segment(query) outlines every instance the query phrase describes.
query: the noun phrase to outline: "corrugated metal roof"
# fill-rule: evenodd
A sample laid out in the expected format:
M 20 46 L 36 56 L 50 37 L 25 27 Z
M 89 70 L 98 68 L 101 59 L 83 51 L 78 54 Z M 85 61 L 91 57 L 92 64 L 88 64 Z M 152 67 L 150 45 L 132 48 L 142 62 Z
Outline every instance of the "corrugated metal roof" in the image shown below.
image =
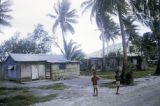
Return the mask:
M 38 61 L 46 61 L 52 63 L 59 63 L 66 62 L 70 62 L 70 61 L 66 59 L 63 55 L 53 55 L 39 54 L 13 54 L 11 53 L 10 55 L 15 61 L 22 62 L 35 61 L 33 62 Z

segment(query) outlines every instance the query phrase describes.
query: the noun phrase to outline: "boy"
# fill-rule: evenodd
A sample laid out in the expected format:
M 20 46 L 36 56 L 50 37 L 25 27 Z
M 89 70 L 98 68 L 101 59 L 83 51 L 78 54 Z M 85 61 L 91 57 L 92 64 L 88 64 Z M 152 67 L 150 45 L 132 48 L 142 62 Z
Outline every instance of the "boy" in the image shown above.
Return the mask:
M 115 77 L 117 89 L 116 94 L 120 94 L 119 93 L 118 90 L 119 92 L 120 82 L 120 78 L 121 80 L 119 73 L 119 71 L 116 71 L 115 74 L 116 74 Z
M 93 72 L 93 77 L 91 79 L 93 85 L 94 91 L 94 95 L 92 96 L 98 96 L 98 91 L 97 82 L 100 78 L 97 76 L 96 75 L 96 71 Z

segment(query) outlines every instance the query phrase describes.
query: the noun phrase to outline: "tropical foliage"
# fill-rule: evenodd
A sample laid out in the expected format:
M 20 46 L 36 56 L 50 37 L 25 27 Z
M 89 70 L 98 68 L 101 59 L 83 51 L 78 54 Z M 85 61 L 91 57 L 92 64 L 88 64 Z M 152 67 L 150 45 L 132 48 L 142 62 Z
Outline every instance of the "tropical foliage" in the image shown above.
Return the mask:
M 152 33 L 151 32 L 147 32 L 143 34 L 142 45 L 142 49 L 143 53 L 145 56 L 145 57 L 149 59 L 151 57 L 155 56 L 155 55 L 157 52 L 157 45 L 154 37 Z
M 103 27 L 105 26 L 104 24 L 106 20 L 106 15 L 110 15 L 108 16 L 114 15 L 118 16 L 119 20 L 120 27 L 122 39 L 123 49 L 123 57 L 124 55 L 123 62 L 123 69 L 121 75 L 122 82 L 125 82 L 125 74 L 127 67 L 128 62 L 127 61 L 127 50 L 126 37 L 124 24 L 123 20 L 130 14 L 131 9 L 129 4 L 130 3 L 125 0 L 89 0 L 87 1 L 83 3 L 82 2 L 82 6 L 85 6 L 85 9 L 87 9 L 92 6 L 91 13 L 91 15 L 96 17 L 96 22 L 98 27 L 102 27 L 103 28 L 109 32 L 108 28 L 110 27 Z
M 57 42 L 55 42 L 55 45 L 59 48 L 66 59 L 71 60 L 79 60 L 83 59 L 85 55 L 84 54 L 80 48 L 80 45 L 79 45 L 75 42 L 72 40 L 70 40 L 69 43 L 66 43 L 63 49 L 61 48 Z
M 75 31 L 73 27 L 74 26 L 72 25 L 77 23 L 77 20 L 76 20 L 78 16 L 77 13 L 77 11 L 75 9 L 71 10 L 70 9 L 70 4 L 68 0 L 62 0 L 60 3 L 60 1 L 56 4 L 54 6 L 54 14 L 48 14 L 48 16 L 54 19 L 54 21 L 52 29 L 53 33 L 55 33 L 55 30 L 58 26 L 59 25 L 61 29 L 63 38 L 64 41 L 65 37 L 66 32 L 71 32 L 73 35 L 75 32 Z
M 38 52 L 42 54 L 45 53 L 50 52 L 51 46 L 52 43 L 54 39 L 53 40 L 53 36 L 52 38 L 44 28 L 42 24 L 37 24 L 35 27 L 35 28 L 32 33 L 30 33 L 28 34 L 28 38 L 27 39 L 32 42 L 35 41 L 33 42 L 37 45 L 37 49 L 40 50 Z
M 58 3 L 54 5 L 54 8 L 55 14 L 51 14 L 47 15 L 49 16 L 55 20 L 55 21 L 52 28 L 53 33 L 55 33 L 55 29 L 59 26 L 60 26 L 62 32 L 63 42 L 63 47 L 60 47 L 60 43 L 59 45 L 58 42 L 55 42 L 55 45 L 59 48 L 61 52 L 67 59 L 71 60 L 78 59 L 84 56 L 84 55 L 80 49 L 79 50 L 79 45 L 77 45 L 74 41 L 70 40 L 71 41 L 67 42 L 65 36 L 67 32 L 71 32 L 71 34 L 74 34 L 75 32 L 73 25 L 74 24 L 78 23 L 77 22 L 78 15 L 76 10 L 75 9 L 71 10 L 70 6 L 71 6 L 68 0 L 61 0 L 63 1 L 59 1 Z
M 42 25 L 37 25 L 33 32 L 34 33 L 29 34 L 26 38 L 21 38 L 22 35 L 18 32 L 17 32 L 9 39 L 3 42 L 0 46 L 0 60 L 4 60 L 8 55 L 10 53 L 19 53 L 30 54 L 28 53 L 32 54 L 36 54 L 47 53 L 51 51 L 52 39 L 48 34 L 43 28 Z M 40 33 L 37 33 L 38 32 Z
M 138 25 L 135 25 L 134 23 L 136 20 L 136 18 L 132 16 L 127 16 L 127 17 L 123 19 L 123 21 L 125 28 L 125 32 L 127 36 L 126 39 L 127 37 L 126 42 L 127 46 L 130 40 L 133 44 L 134 42 L 138 43 L 140 41 L 136 41 L 140 39 L 137 38 L 139 35 L 137 31 L 138 29 Z
M 160 21 L 160 1 L 158 0 L 131 0 L 132 5 L 136 8 L 132 9 L 134 10 L 134 12 L 139 20 L 146 25 L 151 29 L 153 35 L 154 35 L 158 45 L 158 53 L 157 53 L 159 56 L 158 62 L 157 64 L 157 68 L 155 72 L 155 74 L 160 75 L 160 33 L 159 34 L 160 30 L 160 23 L 159 25 Z
M 90 0 L 83 2 L 81 5 L 82 9 L 83 7 L 83 12 L 81 13 L 84 13 L 87 9 L 91 8 L 91 13 L 90 17 L 92 20 L 92 17 L 95 17 L 96 23 L 99 30 L 101 31 L 100 38 L 102 41 L 102 50 L 103 62 L 102 66 L 103 64 L 103 71 L 105 68 L 105 51 L 104 53 L 105 49 L 104 51 L 105 47 L 105 42 L 109 43 L 110 40 L 114 41 L 115 38 L 117 38 L 117 36 L 119 33 L 119 29 L 118 25 L 114 22 L 109 14 L 105 13 L 105 6 L 103 5 L 99 6 L 97 5 L 100 5 L 101 1 L 99 0 L 100 1 L 96 0 Z
M 11 26 L 10 21 L 12 18 L 12 17 L 13 16 L 9 15 L 9 12 L 13 11 L 10 9 L 11 4 L 10 0 L 0 0 L 0 32 L 2 32 L 1 29 L 2 26 Z

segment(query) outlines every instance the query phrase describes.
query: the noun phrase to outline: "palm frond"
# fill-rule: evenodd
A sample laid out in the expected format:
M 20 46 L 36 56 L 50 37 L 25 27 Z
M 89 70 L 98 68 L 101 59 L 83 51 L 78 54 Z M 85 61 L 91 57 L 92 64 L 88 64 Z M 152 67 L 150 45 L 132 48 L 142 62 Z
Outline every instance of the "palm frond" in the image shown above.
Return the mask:
M 78 21 L 74 19 L 68 19 L 67 17 L 66 22 L 74 24 L 78 23 Z
M 57 18 L 57 16 L 52 14 L 48 14 L 46 15 L 52 18 Z
M 61 4 L 59 5 L 61 6 L 60 9 L 60 13 L 65 14 L 70 10 L 70 2 L 67 0 L 62 0 Z
M 71 40 L 67 43 L 65 43 L 64 50 L 64 54 L 65 52 L 64 56 L 68 59 L 71 60 L 75 60 L 77 58 L 82 57 L 85 55 L 83 54 L 81 49 L 78 48 L 81 46 L 77 45 L 77 43 L 72 40 Z
M 11 26 L 10 22 L 6 20 L 0 19 L 0 25 L 3 26 Z
M 52 27 L 52 32 L 55 33 L 55 29 L 56 29 L 59 23 L 59 21 L 57 19 Z
M 74 18 L 72 17 L 77 18 L 79 17 L 77 14 L 77 10 L 75 9 L 72 10 L 66 13 L 66 17 L 69 18 Z
M 12 4 L 13 3 L 9 0 L 2 1 L 4 0 L 2 0 L 1 3 L 1 8 L 9 8 Z
M 90 20 L 92 23 L 92 19 L 95 15 L 97 13 L 95 12 L 100 10 L 97 10 L 97 9 L 97 5 L 92 3 L 93 6 L 92 7 L 90 16 Z M 98 14 L 100 14 L 99 12 Z
M 82 14 L 86 12 L 86 10 L 87 10 L 93 6 L 94 4 L 94 0 L 90 0 L 86 1 L 82 2 L 82 3 L 80 7 L 84 9 L 82 9 Z
M 13 11 L 9 8 L 2 8 L 1 6 L 0 11 L 0 13 L 5 13 Z
M 73 35 L 75 31 L 74 30 L 73 26 L 70 24 L 74 24 L 77 23 L 76 18 L 78 17 L 77 12 L 75 9 L 71 10 L 70 9 L 70 2 L 67 0 L 62 0 L 60 3 L 60 0 L 59 0 L 57 4 L 58 5 L 54 5 L 54 10 L 57 15 L 58 16 L 56 16 L 52 14 L 47 15 L 55 19 L 55 21 L 53 25 L 53 29 L 52 27 L 53 32 L 54 32 L 57 26 L 60 25 L 61 29 L 64 34 L 67 32 L 71 32 Z
M 12 11 L 10 8 L 11 4 L 10 0 L 5 0 L 7 1 L 1 1 L 0 6 L 0 25 L 3 26 L 11 26 L 10 21 L 12 18 L 12 16 L 8 14 L 8 13 Z
M 87 6 L 89 4 L 94 2 L 94 0 L 87 0 L 89 1 L 85 1 L 81 3 L 80 7 L 83 8 Z
M 71 32 L 73 35 L 75 32 L 75 31 L 73 27 L 70 23 L 66 22 L 65 26 L 67 30 Z
M 54 4 L 54 7 L 53 7 L 56 14 L 59 14 L 58 8 L 57 4 Z M 58 5 L 59 5 L 59 4 L 58 3 Z

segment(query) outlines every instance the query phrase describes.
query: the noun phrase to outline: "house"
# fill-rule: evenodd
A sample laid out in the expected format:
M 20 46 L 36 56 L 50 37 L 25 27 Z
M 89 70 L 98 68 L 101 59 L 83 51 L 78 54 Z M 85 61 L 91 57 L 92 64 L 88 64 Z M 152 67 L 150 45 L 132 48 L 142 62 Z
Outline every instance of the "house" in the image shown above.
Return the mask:
M 39 80 L 47 79 L 56 80 L 79 76 L 80 72 L 80 69 L 79 62 L 75 61 L 70 61 L 66 59 L 61 55 L 53 55 L 35 54 L 9 54 L 8 58 L 5 60 L 4 64 L 4 78 L 7 80 L 12 80 L 22 82 L 26 81 Z
M 98 71 L 102 70 L 103 58 L 101 57 L 91 57 L 93 58 L 86 59 L 82 61 L 81 62 L 80 66 L 81 70 L 85 70 L 90 69 L 91 71 L 91 67 L 94 66 L 95 66 L 96 71 Z M 119 67 L 117 66 L 123 66 L 123 57 L 113 56 L 108 56 L 110 57 L 105 57 L 105 67 L 107 71 L 114 70 L 117 68 Z M 143 61 L 139 59 L 141 59 L 141 56 L 128 56 L 128 63 L 133 65 L 135 68 L 139 69 L 140 66 L 138 66 L 142 63 L 138 63 Z
M 105 49 L 105 64 L 106 70 L 113 70 L 119 66 L 122 66 L 123 64 L 123 54 L 122 43 L 116 43 L 118 44 L 111 45 L 106 48 Z M 81 63 L 81 67 L 82 71 L 83 69 L 88 70 L 86 69 L 91 69 L 91 65 L 92 66 L 94 65 L 96 68 L 96 70 L 101 70 L 102 68 L 103 61 L 104 61 L 102 57 L 102 50 L 97 50 L 99 51 L 96 51 L 92 53 L 87 55 L 85 61 L 82 61 Z M 133 65 L 135 68 L 140 69 L 141 69 L 141 66 L 140 66 L 142 63 L 142 57 L 136 52 L 136 48 L 134 47 L 133 46 L 133 45 L 129 43 L 127 49 L 127 51 L 128 63 Z M 135 52 L 130 52 L 133 51 Z

